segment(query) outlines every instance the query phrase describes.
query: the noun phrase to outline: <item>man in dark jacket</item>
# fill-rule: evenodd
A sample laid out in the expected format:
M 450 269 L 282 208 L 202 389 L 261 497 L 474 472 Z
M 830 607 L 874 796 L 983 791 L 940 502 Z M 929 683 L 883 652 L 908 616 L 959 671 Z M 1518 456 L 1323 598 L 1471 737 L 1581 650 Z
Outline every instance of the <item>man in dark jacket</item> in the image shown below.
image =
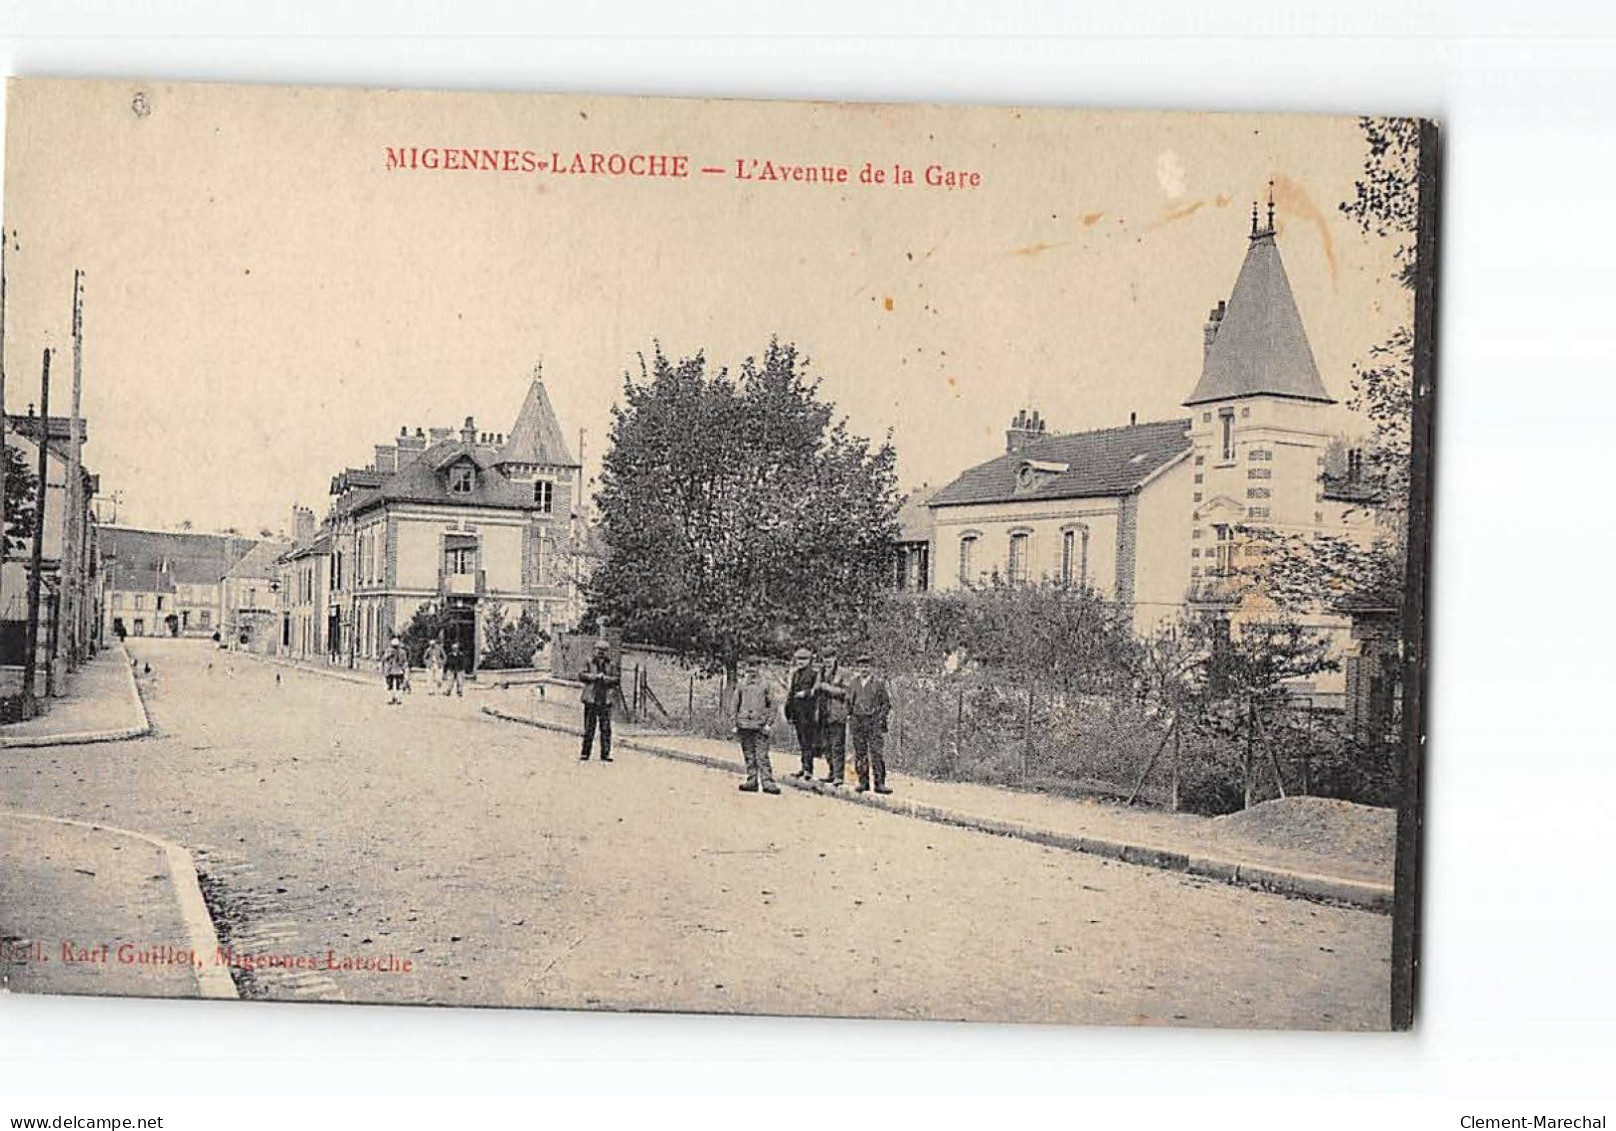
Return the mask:
M 820 752 L 827 762 L 827 776 L 820 780 L 835 786 L 843 786 L 845 777 L 846 725 L 847 715 L 847 691 L 836 654 L 827 653 L 820 665 L 815 690 L 816 716 Z
M 785 708 L 786 719 L 793 727 L 800 748 L 801 769 L 792 776 L 806 780 L 813 780 L 815 753 L 819 741 L 815 720 L 815 698 L 814 689 L 818 675 L 811 652 L 806 648 L 799 648 L 794 655 L 794 664 L 789 678 Z
M 855 767 L 858 778 L 857 792 L 866 792 L 871 788 L 872 776 L 875 793 L 886 794 L 892 792 L 886 785 L 886 768 L 884 760 L 884 742 L 891 706 L 890 694 L 886 678 L 873 670 L 873 661 L 868 657 L 860 657 L 847 687 L 850 727 L 855 753 Z
M 583 686 L 581 698 L 584 706 L 584 731 L 580 761 L 588 761 L 591 756 L 595 731 L 599 730 L 602 762 L 611 762 L 612 701 L 621 681 L 620 666 L 611 656 L 608 641 L 600 640 L 595 645 L 593 654 L 585 669 L 578 677 Z

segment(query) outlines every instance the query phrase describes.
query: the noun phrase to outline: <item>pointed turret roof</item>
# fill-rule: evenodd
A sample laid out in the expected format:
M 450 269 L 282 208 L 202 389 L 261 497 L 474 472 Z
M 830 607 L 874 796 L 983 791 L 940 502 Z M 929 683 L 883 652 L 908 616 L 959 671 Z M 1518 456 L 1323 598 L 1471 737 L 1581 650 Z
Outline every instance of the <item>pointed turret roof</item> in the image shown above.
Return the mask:
M 1225 312 L 1204 359 L 1202 375 L 1185 406 L 1257 395 L 1270 395 L 1333 403 L 1321 380 L 1276 242 L 1270 201 L 1267 227 L 1258 227 L 1255 205 L 1248 249 Z
M 568 467 L 577 467 L 549 399 L 539 369 L 535 367 L 533 379 L 517 419 L 498 455 L 497 464 L 532 464 Z

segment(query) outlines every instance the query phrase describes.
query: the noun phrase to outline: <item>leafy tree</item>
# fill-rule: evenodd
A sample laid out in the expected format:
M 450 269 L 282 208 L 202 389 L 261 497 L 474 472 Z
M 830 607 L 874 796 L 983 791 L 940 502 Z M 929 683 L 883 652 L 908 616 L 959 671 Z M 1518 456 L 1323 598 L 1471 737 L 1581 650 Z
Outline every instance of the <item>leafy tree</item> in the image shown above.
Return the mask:
M 4 448 L 4 480 L 5 528 L 4 533 L 7 553 L 26 550 L 34 529 L 38 477 L 27 465 L 27 459 L 17 447 L 7 444 Z
M 745 655 L 784 652 L 797 641 L 846 642 L 857 635 L 889 578 L 897 531 L 896 457 L 889 439 L 876 447 L 847 430 L 794 345 L 772 340 L 760 360 L 748 356 L 734 375 L 724 368 L 711 373 L 704 354 L 673 361 L 658 346 L 637 377 L 625 373 L 622 403 L 616 407 L 596 500 L 606 553 L 587 586 L 593 623 L 604 619 L 632 640 L 669 646 L 706 672 L 733 674 Z
M 940 672 L 950 655 L 960 656 L 995 673 L 1045 682 L 1063 689 L 1097 692 L 1131 687 L 1138 655 L 1127 611 L 1089 589 L 1046 582 L 1036 585 L 998 584 L 917 595 L 887 592 L 871 620 L 864 644 L 894 671 Z
M 530 608 L 524 608 L 515 621 L 508 620 L 504 607 L 497 603 L 491 603 L 484 615 L 484 643 L 479 666 L 490 669 L 526 668 L 532 666 L 534 653 L 549 641 L 550 635 Z
M 427 602 L 418 606 L 411 619 L 399 635 L 409 655 L 410 664 L 415 667 L 425 667 L 425 650 L 434 638 L 442 638 L 446 641 L 452 638 L 451 621 L 446 610 L 434 602 Z

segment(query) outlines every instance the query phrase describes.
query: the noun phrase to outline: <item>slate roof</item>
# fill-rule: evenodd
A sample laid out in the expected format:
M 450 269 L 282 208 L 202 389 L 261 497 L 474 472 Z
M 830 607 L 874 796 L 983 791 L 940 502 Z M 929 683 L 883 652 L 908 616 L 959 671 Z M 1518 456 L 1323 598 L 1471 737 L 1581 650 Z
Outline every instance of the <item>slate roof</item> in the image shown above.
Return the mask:
M 433 445 L 404 469 L 384 479 L 380 486 L 354 501 L 351 509 L 357 512 L 388 502 L 434 503 L 453 506 L 524 510 L 535 506 L 531 486 L 513 483 L 494 467 L 494 457 L 488 449 L 452 440 Z M 475 489 L 469 494 L 452 494 L 448 488 L 448 468 L 462 459 L 470 459 L 479 468 Z
M 968 470 L 928 499 L 928 507 L 996 502 L 1118 496 L 1132 492 L 1156 471 L 1189 450 L 1188 419 L 1178 419 L 1089 432 L 1052 436 Z M 1048 474 L 1032 487 L 1018 490 L 1018 474 L 1028 460 L 1068 465 L 1065 472 Z
M 118 568 L 110 579 L 110 588 L 119 591 L 130 591 L 172 593 L 175 589 L 174 580 L 169 573 L 157 570 L 138 568 Z
M 315 556 L 329 554 L 331 546 L 331 534 L 329 530 L 322 530 L 308 542 L 299 545 L 295 545 L 285 552 L 284 556 L 286 560 L 295 560 L 310 556 Z
M 897 514 L 900 531 L 898 540 L 905 543 L 930 541 L 935 529 L 934 515 L 929 505 L 932 498 L 938 493 L 938 489 L 923 485 L 910 493 L 903 502 Z
M 274 562 L 290 548 L 290 543 L 282 540 L 266 540 L 257 543 L 251 550 L 231 567 L 224 576 L 240 578 L 262 578 L 270 576 Z
M 1214 341 L 1204 357 L 1202 374 L 1185 406 L 1255 395 L 1274 395 L 1332 403 L 1320 377 L 1271 227 L 1254 232 Z
M 541 379 L 534 377 L 517 419 L 497 457 L 497 462 L 504 464 L 532 464 L 571 467 L 578 466 L 572 456 Z
M 238 535 L 153 531 L 107 525 L 100 527 L 98 535 L 103 558 L 108 559 L 122 572 L 128 570 L 167 571 L 171 582 L 186 584 L 217 584 L 228 570 L 252 549 L 256 540 Z

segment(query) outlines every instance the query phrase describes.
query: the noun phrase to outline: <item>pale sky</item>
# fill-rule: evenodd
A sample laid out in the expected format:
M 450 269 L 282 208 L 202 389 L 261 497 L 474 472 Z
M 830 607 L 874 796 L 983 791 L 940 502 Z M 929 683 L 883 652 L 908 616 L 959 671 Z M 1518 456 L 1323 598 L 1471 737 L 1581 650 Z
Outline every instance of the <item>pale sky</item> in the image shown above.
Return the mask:
M 941 482 L 1003 450 L 1003 429 L 1019 407 L 1037 407 L 1060 432 L 1177 416 L 1199 373 L 1205 313 L 1230 291 L 1245 250 L 1251 203 L 1275 178 L 1279 244 L 1326 387 L 1344 401 L 1352 364 L 1408 317 L 1408 295 L 1389 282 L 1391 251 L 1338 212 L 1365 160 L 1361 134 L 1352 118 L 1226 116 L 911 106 L 655 100 L 13 80 L 8 101 L 5 218 L 21 246 L 8 256 L 7 411 L 37 402 L 40 348 L 54 344 L 52 410 L 67 410 L 72 268 L 86 270 L 84 385 L 88 466 L 123 495 L 122 522 L 282 528 L 294 502 L 325 512 L 330 475 L 367 462 L 403 426 L 456 425 L 473 414 L 481 431 L 508 431 L 539 360 L 563 428 L 594 474 L 623 374 L 652 343 L 733 366 L 777 334 L 798 344 L 856 433 L 895 436 L 903 486 Z M 688 154 L 693 175 L 683 180 L 386 169 L 385 147 L 457 146 L 561 151 Z M 855 181 L 847 186 L 738 182 L 733 166 L 746 159 L 849 165 Z M 981 173 L 982 187 L 954 192 L 917 183 L 929 162 Z M 856 184 L 864 161 L 914 169 L 913 187 Z

